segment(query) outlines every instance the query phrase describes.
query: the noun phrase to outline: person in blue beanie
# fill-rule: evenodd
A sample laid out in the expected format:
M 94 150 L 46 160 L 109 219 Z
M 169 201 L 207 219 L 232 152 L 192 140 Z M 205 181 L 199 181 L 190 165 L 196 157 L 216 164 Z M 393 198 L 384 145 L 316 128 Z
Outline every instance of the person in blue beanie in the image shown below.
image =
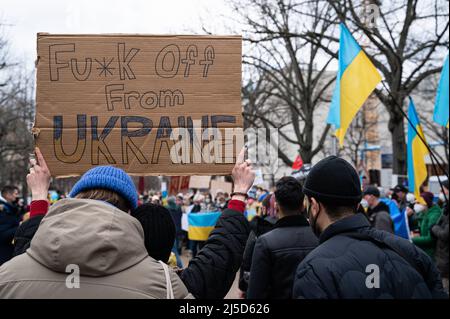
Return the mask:
M 149 256 L 144 243 L 144 234 L 141 224 L 128 213 L 137 207 L 138 198 L 135 186 L 131 178 L 123 170 L 110 166 L 98 166 L 87 171 L 75 185 L 70 193 L 70 198 L 61 200 L 52 205 L 40 223 L 27 250 L 4 264 L 0 268 L 0 298 L 26 299 L 31 298 L 59 299 L 126 298 L 162 299 L 171 298 L 193 298 L 179 276 L 168 268 L 166 264 Z M 32 162 L 32 167 L 26 181 L 32 193 L 32 204 L 46 199 L 51 176 L 41 152 L 36 148 L 37 162 Z

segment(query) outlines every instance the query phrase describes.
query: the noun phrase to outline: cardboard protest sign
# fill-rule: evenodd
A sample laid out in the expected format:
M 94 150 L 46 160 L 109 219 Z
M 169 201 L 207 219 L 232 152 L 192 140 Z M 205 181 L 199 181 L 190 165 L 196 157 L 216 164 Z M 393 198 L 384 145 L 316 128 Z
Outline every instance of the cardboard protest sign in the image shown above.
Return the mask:
M 208 189 L 210 184 L 211 178 L 211 176 L 191 176 L 190 179 L 189 184 L 189 188 L 194 189 Z
M 53 35 L 40 33 L 37 38 L 37 68 L 36 117 L 33 131 L 53 176 L 79 175 L 96 165 L 112 165 L 123 168 L 130 174 L 143 175 L 217 175 L 230 173 L 243 142 L 240 92 L 241 82 L 241 36 L 155 36 L 133 35 Z
M 212 196 L 214 196 L 215 197 L 217 192 L 220 190 L 224 193 L 232 194 L 232 183 L 228 182 L 227 182 L 212 180 L 210 186 Z

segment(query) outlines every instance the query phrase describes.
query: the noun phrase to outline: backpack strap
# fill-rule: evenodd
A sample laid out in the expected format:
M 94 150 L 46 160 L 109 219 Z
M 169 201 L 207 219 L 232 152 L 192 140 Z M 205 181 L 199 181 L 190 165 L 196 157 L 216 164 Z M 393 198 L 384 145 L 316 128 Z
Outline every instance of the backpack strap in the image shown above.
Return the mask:
M 407 254 L 405 254 L 402 250 L 383 241 L 366 234 L 355 232 L 339 233 L 341 235 L 356 239 L 365 241 L 369 241 L 375 244 L 381 249 L 386 248 L 395 252 L 413 267 L 422 277 L 426 282 L 426 275 L 423 269 L 417 265 L 413 258 Z
M 161 261 L 158 261 L 162 266 L 164 270 L 166 282 L 166 286 L 167 294 L 166 299 L 175 299 L 174 296 L 171 279 L 170 278 L 170 274 L 169 269 L 167 264 Z

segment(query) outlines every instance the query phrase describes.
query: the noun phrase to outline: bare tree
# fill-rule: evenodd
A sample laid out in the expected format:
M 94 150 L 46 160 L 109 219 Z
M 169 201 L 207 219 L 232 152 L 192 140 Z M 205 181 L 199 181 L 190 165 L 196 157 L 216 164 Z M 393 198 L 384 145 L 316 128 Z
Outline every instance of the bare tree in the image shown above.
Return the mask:
M 336 27 L 331 15 L 331 8 L 327 3 L 312 1 L 281 1 L 246 0 L 233 2 L 234 10 L 244 25 L 244 39 L 247 51 L 243 57 L 244 65 L 253 70 L 243 87 L 244 115 L 247 125 L 261 127 L 279 129 L 280 145 L 290 145 L 297 149 L 305 162 L 309 163 L 321 149 L 330 127 L 324 124 L 318 140 L 314 142 L 314 113 L 328 93 L 335 78 L 325 71 L 333 58 L 325 55 L 320 48 L 330 41 L 325 35 L 328 29 Z M 287 165 L 291 166 L 294 160 L 280 147 L 278 156 Z M 297 34 L 305 34 L 313 30 L 317 36 L 320 44 L 316 44 Z
M 395 174 L 406 174 L 406 164 L 405 121 L 399 107 L 406 107 L 405 100 L 417 87 L 424 79 L 441 71 L 443 56 L 448 49 L 449 12 L 448 1 L 444 0 L 425 1 L 411 0 L 376 1 L 364 1 L 358 2 L 350 0 L 337 1 L 327 0 L 338 15 L 340 21 L 345 23 L 351 30 L 355 30 L 355 37 L 360 40 L 362 36 L 370 42 L 365 48 L 370 59 L 382 74 L 386 85 L 390 92 L 380 88 L 375 91 L 377 96 L 384 105 L 389 113 L 388 128 L 391 134 L 394 161 L 393 170 Z M 378 13 L 373 16 L 376 20 L 374 25 L 366 24 L 368 7 L 377 9 Z M 313 31 L 309 35 L 310 40 L 317 44 L 321 43 L 324 36 Z M 331 55 L 336 54 L 332 51 L 327 49 L 328 45 L 322 44 L 323 49 Z M 338 40 L 336 34 L 328 33 L 330 39 Z
M 351 159 L 355 167 L 359 167 L 360 165 L 366 163 L 361 163 L 365 157 L 361 155 L 367 151 L 367 147 L 377 142 L 376 140 L 370 132 L 376 129 L 378 123 L 377 120 L 367 115 L 376 111 L 379 106 L 375 103 L 366 103 L 358 113 L 350 125 L 345 138 L 345 143 L 346 147 L 341 149 L 341 155 L 345 156 Z
M 34 115 L 33 82 L 29 76 L 23 75 L 22 69 L 15 63 L 12 62 L 7 53 L 8 45 L 3 33 L 0 32 L 0 67 L 0 185 L 11 184 L 20 185 L 26 196 L 26 175 L 28 171 L 29 154 L 33 151 L 33 140 L 30 130 Z
M 440 76 L 436 74 L 437 75 L 431 76 L 422 82 L 417 88 L 413 96 L 419 118 L 426 138 L 431 147 L 436 150 L 434 153 L 442 166 L 449 163 L 449 144 L 448 129 L 434 122 L 433 118 L 435 98 Z M 438 152 L 439 148 L 444 152 Z

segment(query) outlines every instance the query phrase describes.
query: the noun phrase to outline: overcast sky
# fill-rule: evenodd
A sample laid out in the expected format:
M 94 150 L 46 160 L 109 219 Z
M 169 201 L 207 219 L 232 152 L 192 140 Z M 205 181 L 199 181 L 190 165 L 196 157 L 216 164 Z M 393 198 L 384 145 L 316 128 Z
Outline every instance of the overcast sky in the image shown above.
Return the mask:
M 0 23 L 4 24 L 2 31 L 9 41 L 11 56 L 19 62 L 24 62 L 29 70 L 33 68 L 36 55 L 36 36 L 37 32 L 60 33 L 133 33 L 156 34 L 175 34 L 202 33 L 201 26 L 205 23 L 210 27 L 214 28 L 213 32 L 219 34 L 230 33 L 222 16 L 229 16 L 230 10 L 225 0 L 129 0 L 125 1 L 109 0 L 0 0 Z

